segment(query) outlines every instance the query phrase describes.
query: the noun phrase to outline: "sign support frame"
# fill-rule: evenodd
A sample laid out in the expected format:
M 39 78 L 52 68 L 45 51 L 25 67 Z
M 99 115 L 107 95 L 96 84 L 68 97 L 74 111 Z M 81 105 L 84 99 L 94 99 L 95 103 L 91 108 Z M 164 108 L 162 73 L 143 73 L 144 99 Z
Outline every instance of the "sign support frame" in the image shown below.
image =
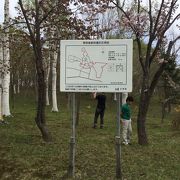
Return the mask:
M 116 154 L 116 178 L 122 179 L 122 173 L 121 166 L 122 168 L 121 161 L 121 138 L 120 123 L 121 119 L 120 114 L 121 116 L 122 99 L 122 93 L 117 93 L 117 123 L 116 121 L 117 125 L 115 140 Z
M 76 144 L 76 93 L 74 92 L 72 93 L 71 94 L 71 116 L 72 128 L 70 140 L 70 148 L 69 157 L 69 161 L 68 176 L 70 177 L 74 177 L 75 173 L 75 160 Z

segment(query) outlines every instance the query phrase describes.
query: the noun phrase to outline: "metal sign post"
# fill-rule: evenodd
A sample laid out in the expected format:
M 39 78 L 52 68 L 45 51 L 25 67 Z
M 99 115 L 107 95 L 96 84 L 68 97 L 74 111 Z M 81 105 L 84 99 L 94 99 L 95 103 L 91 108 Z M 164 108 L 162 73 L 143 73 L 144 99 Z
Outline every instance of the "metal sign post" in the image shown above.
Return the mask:
M 117 106 L 117 131 L 115 139 L 116 145 L 116 178 L 122 178 L 121 165 L 121 156 L 120 133 L 120 119 L 121 105 L 122 93 L 132 92 L 132 72 L 133 64 L 132 66 L 133 52 L 133 39 L 105 39 L 103 40 L 61 40 L 61 52 L 60 75 L 60 91 L 65 92 L 72 92 L 72 135 L 70 141 L 70 155 L 69 170 L 69 174 L 72 178 L 74 176 L 75 168 L 75 136 L 76 114 L 75 92 L 110 92 L 117 93 L 118 97 Z
M 116 177 L 122 179 L 121 163 L 121 146 L 120 131 L 120 122 L 121 118 L 120 117 L 122 102 L 122 93 L 118 93 L 117 96 L 117 130 L 115 139 L 116 153 Z
M 70 139 L 70 147 L 69 162 L 69 166 L 68 173 L 69 177 L 74 177 L 75 171 L 75 143 L 76 127 L 76 95 L 77 94 L 73 93 L 71 95 L 71 113 L 72 127 L 72 131 Z

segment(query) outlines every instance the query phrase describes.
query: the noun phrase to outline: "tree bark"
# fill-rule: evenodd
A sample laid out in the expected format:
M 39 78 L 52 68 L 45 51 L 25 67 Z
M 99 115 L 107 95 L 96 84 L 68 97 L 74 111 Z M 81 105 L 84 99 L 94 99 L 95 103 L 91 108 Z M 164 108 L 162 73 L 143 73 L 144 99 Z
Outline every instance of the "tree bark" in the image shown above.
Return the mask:
M 50 67 L 50 56 L 48 56 L 48 60 L 46 64 L 46 75 L 45 79 L 46 87 L 46 106 L 49 106 L 50 105 L 49 100 L 49 81 Z
M 40 68 L 39 65 L 42 60 L 41 58 L 36 60 L 37 66 L 38 67 L 37 70 L 38 88 L 38 95 L 37 110 L 37 114 L 35 120 L 36 123 L 41 132 L 43 140 L 47 142 L 52 141 L 52 138 L 46 126 L 45 115 L 45 103 L 46 91 L 45 78 L 43 69 Z
M 2 107 L 2 74 L 3 68 L 2 70 L 3 66 L 3 46 L 1 38 L 2 40 L 2 34 L 0 34 L 0 120 L 3 120 Z
M 19 71 L 18 70 L 17 77 L 17 92 L 19 95 L 20 91 L 20 84 L 21 84 L 19 75 Z
M 9 27 L 8 29 L 9 23 L 9 0 L 5 0 L 4 9 L 4 18 L 5 30 L 3 38 L 4 39 L 3 48 L 3 54 L 4 60 L 3 64 L 5 71 L 3 72 L 5 72 L 3 76 L 3 84 L 2 82 L 3 90 L 2 98 L 3 106 L 3 115 L 8 116 L 12 115 L 11 114 L 10 112 L 9 99 L 9 95 L 10 77 L 10 69 L 9 71 L 10 63 L 10 58 L 9 41 Z
M 46 89 L 45 78 L 45 74 L 43 66 L 42 48 L 42 46 L 40 36 L 40 29 L 38 21 L 38 17 L 37 19 L 36 26 L 36 44 L 34 44 L 34 46 L 36 49 L 36 60 L 35 58 L 36 64 L 37 75 L 38 87 L 38 100 L 37 115 L 35 119 L 36 123 L 42 134 L 42 136 L 43 140 L 47 142 L 52 141 L 52 138 L 46 126 L 45 115 L 45 109 L 46 101 L 45 103 L 46 95 Z M 37 12 L 38 14 L 38 11 Z
M 148 80 L 147 76 L 144 76 L 143 79 L 142 87 L 141 92 L 140 100 L 139 105 L 139 109 L 137 119 L 137 124 L 138 138 L 138 142 L 140 145 L 144 145 L 148 144 L 148 140 L 146 130 L 146 118 L 149 105 L 149 101 L 148 88 L 147 83 L 148 85 Z
M 58 112 L 57 101 L 56 86 L 57 73 L 56 71 L 57 61 L 58 53 L 56 52 L 57 50 L 56 48 L 52 48 L 54 49 L 52 63 L 52 112 Z M 55 46 L 57 45 L 52 45 Z
M 43 65 L 42 46 L 40 31 L 41 30 L 40 23 L 40 6 L 38 0 L 35 0 L 35 23 L 34 28 L 35 32 L 33 32 L 25 10 L 23 5 L 22 0 L 19 0 L 19 4 L 25 19 L 30 35 L 30 39 L 33 46 L 34 53 L 35 57 L 35 61 L 37 74 L 37 90 L 38 94 L 37 109 L 37 114 L 35 120 L 36 123 L 41 132 L 43 140 L 47 142 L 48 142 L 52 141 L 52 137 L 47 128 L 45 118 L 45 105 L 46 91 L 45 78 L 45 74 Z

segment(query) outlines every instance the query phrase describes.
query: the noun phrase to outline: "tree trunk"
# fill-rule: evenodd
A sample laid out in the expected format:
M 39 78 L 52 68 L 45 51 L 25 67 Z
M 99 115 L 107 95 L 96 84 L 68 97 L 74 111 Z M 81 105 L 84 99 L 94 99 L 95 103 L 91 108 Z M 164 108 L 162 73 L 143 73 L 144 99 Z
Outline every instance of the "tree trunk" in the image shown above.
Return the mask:
M 2 59 L 3 61 L 3 46 L 1 38 L 2 40 L 2 35 L 0 32 L 0 120 L 3 120 L 2 109 L 2 74 L 3 68 L 2 70 L 3 66 L 2 63 L 3 63 Z
M 58 112 L 57 101 L 56 86 L 57 73 L 56 72 L 57 61 L 58 53 L 56 52 L 56 48 L 52 48 L 54 49 L 53 55 L 52 58 L 53 56 L 52 63 L 52 112 Z M 53 46 L 55 46 L 54 44 Z
M 15 92 L 16 88 L 15 90 L 14 76 L 13 68 L 10 69 L 12 69 L 10 78 L 11 78 L 10 84 L 11 90 L 11 95 L 12 105 L 12 109 L 14 109 L 15 101 L 15 95 L 14 97 L 16 90 Z
M 45 75 L 43 63 L 42 46 L 40 33 L 39 14 L 39 5 L 37 0 L 35 1 L 36 5 L 36 18 L 35 27 L 36 31 L 35 42 L 33 41 L 34 42 L 33 46 L 35 54 L 35 59 L 37 75 L 37 79 L 38 85 L 37 89 L 38 95 L 38 99 L 37 106 L 38 104 L 37 111 L 37 115 L 35 119 L 37 125 L 41 132 L 43 140 L 47 142 L 53 141 L 51 135 L 48 130 L 46 124 L 45 115 L 45 111 L 46 101 L 45 103 L 46 97 L 46 92 Z
M 149 93 L 147 88 L 148 86 L 147 87 L 148 82 L 148 78 L 144 76 L 143 79 L 141 94 L 140 98 L 139 107 L 138 115 L 137 120 L 137 124 L 138 138 L 138 142 L 140 145 L 144 145 L 148 144 L 148 140 L 146 130 L 146 118 L 149 105 Z
M 19 75 L 19 70 L 17 73 L 17 92 L 19 95 L 20 91 L 20 85 L 21 83 Z
M 4 41 L 3 49 L 4 63 L 3 65 L 5 69 L 5 72 L 3 76 L 3 84 L 2 82 L 3 88 L 2 100 L 3 102 L 3 115 L 8 116 L 12 115 L 11 114 L 10 112 L 9 99 L 9 94 L 10 76 L 10 69 L 9 71 L 10 63 L 10 59 L 9 42 L 9 27 L 8 29 L 9 21 L 9 0 L 5 0 L 4 9 L 4 22 L 5 26 Z
M 46 101 L 45 103 L 46 97 L 46 89 L 45 78 L 45 74 L 43 65 L 42 48 L 40 37 L 40 33 L 39 28 L 37 28 L 37 32 L 36 43 L 37 43 L 36 50 L 37 50 L 35 62 L 36 62 L 37 78 L 38 85 L 37 89 L 38 95 L 38 99 L 37 106 L 38 104 L 37 111 L 37 115 L 35 119 L 36 123 L 42 134 L 42 137 L 44 141 L 48 142 L 52 141 L 52 138 L 46 126 L 45 115 L 45 111 Z
M 138 140 L 139 144 L 144 145 L 148 144 L 148 141 L 145 126 L 147 113 L 148 111 L 150 100 L 153 94 L 155 88 L 159 80 L 159 79 L 163 72 L 166 65 L 166 63 L 164 63 L 160 65 L 159 68 L 154 75 L 150 84 L 149 86 L 149 71 L 144 72 L 143 77 L 142 87 L 140 99 L 139 109 L 137 122 L 138 136 Z
M 122 15 L 124 14 L 122 12 L 118 7 L 117 10 L 119 21 L 122 21 Z M 119 37 L 122 38 L 124 37 L 124 33 L 123 29 L 119 24 Z M 124 4 L 125 3 L 120 1 L 122 0 L 116 0 L 117 5 L 122 8 L 123 8 Z
M 48 60 L 46 67 L 46 79 L 45 77 L 46 81 L 45 79 L 46 87 L 46 106 L 49 106 L 50 105 L 49 100 L 49 81 L 50 67 L 50 57 L 49 55 Z
M 38 99 L 37 106 L 38 104 L 37 111 L 37 115 L 35 119 L 36 123 L 42 134 L 42 137 L 44 141 L 48 142 L 52 141 L 52 138 L 46 126 L 45 117 L 45 95 L 46 97 L 45 87 L 44 72 L 42 69 L 38 69 L 37 73 L 38 83 Z M 39 61 L 38 59 L 37 61 Z
M 10 72 L 6 72 L 3 79 L 3 94 L 2 98 L 3 104 L 3 115 L 8 116 L 12 115 L 11 114 L 10 112 L 9 101 L 9 91 L 10 77 Z
M 35 0 L 35 24 L 32 31 L 32 29 L 30 23 L 27 17 L 26 10 L 25 10 L 23 5 L 22 0 L 19 0 L 19 4 L 25 19 L 30 35 L 30 39 L 32 44 L 35 57 L 36 70 L 37 74 L 37 91 L 38 95 L 37 104 L 37 114 L 35 120 L 36 123 L 41 132 L 43 140 L 47 142 L 52 141 L 52 138 L 47 128 L 45 118 L 45 103 L 46 93 L 45 76 L 43 64 L 42 49 L 42 45 L 40 31 L 41 30 L 40 23 L 40 5 L 38 0 Z

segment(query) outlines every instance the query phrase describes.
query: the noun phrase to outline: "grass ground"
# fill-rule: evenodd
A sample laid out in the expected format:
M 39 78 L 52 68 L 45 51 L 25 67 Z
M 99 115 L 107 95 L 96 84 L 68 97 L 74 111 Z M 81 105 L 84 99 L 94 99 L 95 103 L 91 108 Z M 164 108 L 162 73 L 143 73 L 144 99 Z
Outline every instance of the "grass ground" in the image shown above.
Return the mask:
M 46 115 L 48 127 L 53 137 L 53 142 L 48 144 L 43 142 L 38 129 L 35 124 L 34 119 L 36 108 L 34 100 L 31 96 L 21 97 L 15 97 L 14 109 L 12 111 L 12 117 L 6 119 L 10 124 L 0 124 L 0 180 L 6 179 L 13 180 L 19 179 L 30 180 L 46 179 L 59 180 L 64 179 L 67 172 L 69 157 L 69 143 L 71 132 L 70 114 L 67 108 L 67 100 L 64 94 L 61 94 L 57 101 L 60 101 L 58 113 L 52 113 L 50 107 L 47 107 Z M 122 146 L 121 151 L 122 161 L 122 171 L 124 180 L 180 180 L 180 132 L 171 129 L 171 115 L 166 118 L 164 123 L 161 125 L 160 113 L 159 109 L 160 105 L 156 104 L 150 106 L 150 110 L 147 119 L 147 130 L 149 141 L 149 145 L 145 146 L 141 146 L 137 144 L 136 121 L 137 108 L 134 104 L 133 111 L 133 137 L 131 146 Z M 107 107 L 105 115 L 105 125 L 104 129 L 92 129 L 93 118 L 96 102 L 90 98 L 89 94 L 84 94 L 81 98 L 79 127 L 77 127 L 76 144 L 76 160 L 75 179 L 80 180 L 114 180 L 116 163 L 115 158 L 115 141 L 114 139 L 116 131 L 116 105 L 108 95 Z

